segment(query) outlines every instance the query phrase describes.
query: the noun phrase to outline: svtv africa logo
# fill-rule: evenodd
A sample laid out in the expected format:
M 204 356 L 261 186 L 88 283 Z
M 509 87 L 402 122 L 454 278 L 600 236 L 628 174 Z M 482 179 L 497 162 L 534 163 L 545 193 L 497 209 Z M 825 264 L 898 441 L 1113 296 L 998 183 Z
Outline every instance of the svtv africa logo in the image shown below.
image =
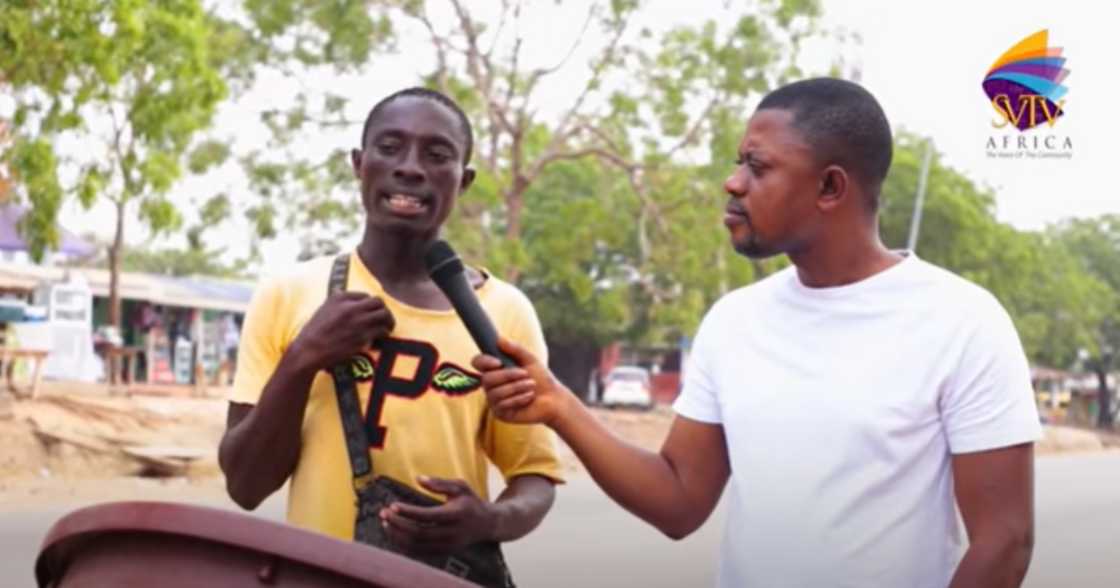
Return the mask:
M 997 116 L 991 123 L 994 128 L 1015 132 L 990 136 L 986 145 L 989 157 L 1008 158 L 1067 158 L 1072 156 L 1072 140 L 1068 135 L 1062 136 L 1050 132 L 1065 114 L 1067 87 L 1062 83 L 1071 71 L 1065 68 L 1066 58 L 1062 56 L 1062 48 L 1049 46 L 1048 30 L 1041 30 L 1023 39 L 1000 56 L 987 71 L 982 86 Z M 1037 132 L 1027 132 L 1037 128 Z

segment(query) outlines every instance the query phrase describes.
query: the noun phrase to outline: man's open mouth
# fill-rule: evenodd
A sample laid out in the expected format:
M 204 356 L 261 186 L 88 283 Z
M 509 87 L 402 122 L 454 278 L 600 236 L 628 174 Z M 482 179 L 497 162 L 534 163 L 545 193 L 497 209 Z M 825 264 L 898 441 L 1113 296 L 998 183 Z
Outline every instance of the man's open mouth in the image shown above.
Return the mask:
M 409 216 L 422 214 L 428 211 L 430 207 L 430 198 L 413 194 L 401 193 L 383 193 L 381 197 L 389 210 L 395 213 Z

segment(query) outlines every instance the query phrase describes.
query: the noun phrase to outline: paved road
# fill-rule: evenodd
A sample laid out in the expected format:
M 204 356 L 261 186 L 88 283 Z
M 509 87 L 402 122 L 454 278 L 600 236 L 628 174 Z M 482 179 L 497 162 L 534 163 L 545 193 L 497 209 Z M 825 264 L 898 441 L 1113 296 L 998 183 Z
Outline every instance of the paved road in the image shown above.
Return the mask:
M 583 586 L 598 588 L 644 586 L 653 588 L 711 586 L 723 520 L 720 510 L 700 532 L 680 543 L 671 542 L 616 507 L 585 477 L 576 477 L 561 493 L 554 511 L 538 531 L 524 541 L 507 546 L 507 555 L 519 584 L 528 588 Z M 1025 586 L 1031 588 L 1113 588 L 1120 585 L 1120 452 L 1113 453 L 1040 458 L 1037 468 L 1037 541 L 1033 564 Z M 0 514 L 0 584 L 14 588 L 32 587 L 31 565 L 40 541 L 50 524 L 77 504 L 25 512 Z M 282 517 L 282 500 L 272 498 L 257 512 L 275 520 Z M 213 506 L 230 506 L 217 498 L 191 500 Z

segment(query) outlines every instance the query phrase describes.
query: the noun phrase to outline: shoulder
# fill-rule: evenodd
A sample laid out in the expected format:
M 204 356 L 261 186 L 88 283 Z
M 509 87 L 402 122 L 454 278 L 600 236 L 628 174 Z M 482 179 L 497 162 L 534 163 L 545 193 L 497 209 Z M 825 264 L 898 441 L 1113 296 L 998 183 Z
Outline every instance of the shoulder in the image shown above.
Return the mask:
M 926 303 L 938 314 L 949 315 L 979 323 L 991 320 L 1001 320 L 1009 317 L 1003 305 L 992 293 L 982 286 L 946 269 L 923 260 L 917 259 L 914 264 L 912 272 L 914 282 L 912 290 L 918 295 L 925 299 Z
M 735 289 L 723 295 L 713 304 L 705 315 L 704 322 L 720 322 L 727 318 L 741 316 L 747 312 L 753 312 L 766 307 L 777 298 L 781 290 L 786 287 L 790 279 L 795 279 L 795 268 L 790 266 L 752 283 Z
M 266 298 L 292 301 L 312 296 L 322 298 L 326 296 L 328 278 L 335 256 L 325 256 L 281 267 L 263 275 L 258 282 L 254 296 L 258 299 Z
M 535 315 L 535 311 L 531 301 L 526 294 L 513 284 L 499 278 L 484 270 L 479 270 L 487 279 L 478 292 L 481 300 L 492 312 L 498 311 L 520 315 L 528 314 Z

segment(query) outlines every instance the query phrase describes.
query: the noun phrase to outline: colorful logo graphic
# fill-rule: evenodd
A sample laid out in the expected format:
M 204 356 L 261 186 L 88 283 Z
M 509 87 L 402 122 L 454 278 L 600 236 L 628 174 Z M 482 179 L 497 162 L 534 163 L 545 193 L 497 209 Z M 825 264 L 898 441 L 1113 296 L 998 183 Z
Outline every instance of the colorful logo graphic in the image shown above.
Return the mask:
M 994 127 L 1001 128 L 1010 125 L 1022 132 L 1044 123 L 1052 127 L 1064 113 L 1064 97 L 1069 89 L 1061 84 L 1071 71 L 1063 67 L 1066 59 L 1061 56 L 1062 48 L 1048 47 L 1048 30 L 1042 30 L 1025 38 L 999 57 L 986 74 L 982 84 L 983 89 L 997 113 L 997 119 L 992 123 Z
M 373 380 L 375 367 L 368 356 L 360 354 L 353 357 L 350 364 L 353 376 L 355 381 L 362 382 Z
M 432 379 L 432 388 L 450 395 L 459 395 L 468 393 L 480 387 L 481 380 L 479 375 L 470 373 L 454 364 L 444 363 L 440 367 Z

